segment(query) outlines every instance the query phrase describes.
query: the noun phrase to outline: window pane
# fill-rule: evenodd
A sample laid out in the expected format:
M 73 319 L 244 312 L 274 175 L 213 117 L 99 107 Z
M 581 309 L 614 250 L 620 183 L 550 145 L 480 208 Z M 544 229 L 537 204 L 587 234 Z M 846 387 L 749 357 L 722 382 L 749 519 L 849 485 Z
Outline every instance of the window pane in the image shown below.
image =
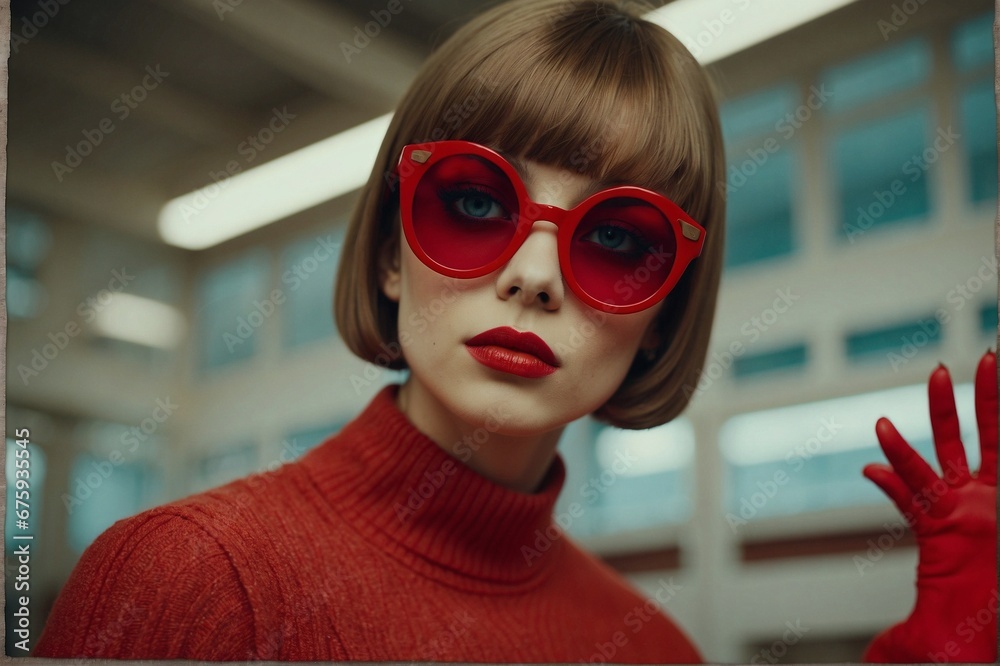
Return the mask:
M 259 305 L 270 298 L 268 260 L 265 251 L 257 251 L 206 273 L 198 291 L 198 305 L 195 315 L 200 320 L 199 333 L 200 362 L 203 369 L 217 368 L 241 360 L 250 358 L 255 352 L 257 331 L 267 318 Z M 268 308 L 264 302 L 263 311 Z
M 762 135 L 761 139 L 775 133 L 778 125 L 795 107 L 798 101 L 798 92 L 793 84 L 786 84 L 726 102 L 720 107 L 720 117 L 726 144 L 757 135 Z
M 926 108 L 918 108 L 908 112 L 844 130 L 833 138 L 834 171 L 839 190 L 841 215 L 840 236 L 854 243 L 871 228 L 902 220 L 924 221 L 930 208 L 926 171 L 937 161 L 938 153 L 929 148 L 930 115 Z
M 797 344 L 761 353 L 747 354 L 736 358 L 733 363 L 733 373 L 735 377 L 742 378 L 779 371 L 784 371 L 804 368 L 807 362 L 807 346 L 803 344 Z
M 305 239 L 288 247 L 283 256 L 282 290 L 288 301 L 284 308 L 284 340 L 287 348 L 335 336 L 335 328 L 332 311 L 334 278 L 337 268 L 342 245 L 343 227 L 339 227 L 336 231 Z
M 965 147 L 968 173 L 969 195 L 973 202 L 995 201 L 997 197 L 998 178 L 996 110 L 992 80 L 984 80 L 978 84 L 969 87 L 960 94 L 960 115 L 962 142 Z
M 889 326 L 849 333 L 845 339 L 847 357 L 853 361 L 886 361 L 893 363 L 894 355 L 900 356 L 904 359 L 912 358 L 918 351 L 927 348 L 935 348 L 941 343 L 942 327 L 932 312 L 918 320 Z
M 727 212 L 726 265 L 729 268 L 790 254 L 794 245 L 793 241 L 791 199 L 793 170 L 797 169 L 798 159 L 792 147 L 786 146 L 771 155 L 759 166 L 751 160 L 740 160 L 730 165 L 746 176 L 744 181 L 730 178 L 728 190 Z
M 998 331 L 998 315 L 997 304 L 992 302 L 985 305 L 980 309 L 979 316 L 980 330 L 986 335 L 996 338 Z
M 570 532 L 575 535 L 596 534 L 609 534 L 667 524 L 681 523 L 688 519 L 692 511 L 694 434 L 690 421 L 682 417 L 668 424 L 647 430 L 624 430 L 602 425 L 595 431 L 593 463 L 577 500 L 584 514 L 570 526 Z
M 978 18 L 961 25 L 955 31 L 952 44 L 953 57 L 955 68 L 961 71 L 966 71 L 982 66 L 992 64 L 994 59 L 993 46 L 993 13 L 987 13 Z
M 49 229 L 40 216 L 13 206 L 8 208 L 6 214 L 7 236 L 6 243 L 8 264 L 18 268 L 29 274 L 33 274 L 47 255 L 51 242 L 51 236 Z
M 928 80 L 932 62 L 929 47 L 924 40 L 913 40 L 897 47 L 883 50 L 869 56 L 832 68 L 821 75 L 820 79 L 830 92 L 830 98 L 827 107 L 831 112 L 840 112 L 916 86 Z
M 137 514 L 148 505 L 148 498 L 159 494 L 157 487 L 162 483 L 159 472 L 144 463 L 127 463 L 115 464 L 106 457 L 80 453 L 75 459 L 70 476 L 70 492 L 66 495 L 74 499 L 67 509 L 69 514 L 68 537 L 70 545 L 77 553 L 81 553 L 104 531 L 118 520 Z
M 720 444 L 727 469 L 726 520 L 735 533 L 746 522 L 765 517 L 796 514 L 841 507 L 889 502 L 884 495 L 860 473 L 864 465 L 873 462 L 886 462 L 872 429 L 880 417 L 887 416 L 906 439 L 940 474 L 940 468 L 933 448 L 926 389 L 924 383 L 882 391 L 740 415 L 727 421 L 720 430 Z M 980 460 L 976 435 L 972 384 L 955 386 L 956 405 L 970 467 L 977 468 Z
M 44 309 L 48 301 L 47 292 L 41 282 L 28 275 L 13 265 L 8 265 L 6 291 L 8 315 L 12 318 L 30 318 L 38 316 Z

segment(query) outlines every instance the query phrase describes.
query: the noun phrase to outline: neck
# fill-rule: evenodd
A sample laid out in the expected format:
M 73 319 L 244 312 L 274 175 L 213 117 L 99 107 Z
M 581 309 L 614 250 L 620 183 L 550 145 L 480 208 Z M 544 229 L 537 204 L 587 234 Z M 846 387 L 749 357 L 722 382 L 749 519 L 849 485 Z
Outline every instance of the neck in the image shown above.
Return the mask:
M 488 417 L 479 423 L 470 423 L 459 419 L 420 385 L 409 379 L 398 391 L 397 406 L 413 425 L 449 454 L 482 476 L 504 487 L 522 493 L 531 494 L 537 491 L 552 463 L 563 428 L 532 435 L 511 435 L 499 433 L 500 423 L 493 417 Z

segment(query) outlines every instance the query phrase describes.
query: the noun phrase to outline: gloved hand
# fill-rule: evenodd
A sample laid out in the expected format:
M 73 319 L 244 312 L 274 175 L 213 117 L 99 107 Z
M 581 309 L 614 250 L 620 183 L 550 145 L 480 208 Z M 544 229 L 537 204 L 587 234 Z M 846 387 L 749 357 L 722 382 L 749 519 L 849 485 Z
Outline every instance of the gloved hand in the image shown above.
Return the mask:
M 925 460 L 910 447 L 886 417 L 876 423 L 876 435 L 891 465 L 873 464 L 864 467 L 864 475 L 879 486 L 902 512 L 918 542 L 917 597 L 909 618 L 881 632 L 868 647 L 863 658 L 874 662 L 996 662 L 997 653 L 997 545 L 996 500 L 998 433 L 997 356 L 990 350 L 980 361 L 975 380 L 975 403 L 982 459 L 978 474 L 970 474 L 963 448 L 950 375 L 942 364 L 931 375 L 928 387 L 930 411 L 935 449 L 944 474 L 940 478 Z

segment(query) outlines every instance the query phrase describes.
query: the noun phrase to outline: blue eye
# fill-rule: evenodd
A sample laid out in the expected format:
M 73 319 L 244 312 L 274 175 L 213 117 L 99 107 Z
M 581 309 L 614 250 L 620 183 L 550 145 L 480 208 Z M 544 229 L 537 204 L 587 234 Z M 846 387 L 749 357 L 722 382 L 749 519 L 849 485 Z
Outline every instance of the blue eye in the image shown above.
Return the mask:
M 470 193 L 457 199 L 454 203 L 459 212 L 468 216 L 478 218 L 489 218 L 506 217 L 506 212 L 502 206 L 491 197 L 480 193 Z
M 610 251 L 623 254 L 633 254 L 645 250 L 645 244 L 634 234 L 620 226 L 612 225 L 603 225 L 597 227 L 581 238 L 585 241 L 590 242 Z

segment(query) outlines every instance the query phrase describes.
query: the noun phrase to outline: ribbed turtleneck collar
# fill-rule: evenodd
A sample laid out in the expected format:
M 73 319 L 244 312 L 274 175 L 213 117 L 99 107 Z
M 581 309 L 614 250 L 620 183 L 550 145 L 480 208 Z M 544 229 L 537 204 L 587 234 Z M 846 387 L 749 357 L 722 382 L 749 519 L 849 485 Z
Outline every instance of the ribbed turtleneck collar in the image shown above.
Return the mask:
M 472 470 L 415 428 L 396 405 L 397 384 L 384 387 L 357 418 L 301 460 L 307 471 L 338 514 L 379 547 L 421 573 L 458 587 L 478 591 L 512 591 L 512 587 L 533 586 L 546 575 L 563 543 L 552 520 L 552 511 L 565 480 L 565 465 L 558 451 L 536 494 L 526 494 L 503 487 Z

